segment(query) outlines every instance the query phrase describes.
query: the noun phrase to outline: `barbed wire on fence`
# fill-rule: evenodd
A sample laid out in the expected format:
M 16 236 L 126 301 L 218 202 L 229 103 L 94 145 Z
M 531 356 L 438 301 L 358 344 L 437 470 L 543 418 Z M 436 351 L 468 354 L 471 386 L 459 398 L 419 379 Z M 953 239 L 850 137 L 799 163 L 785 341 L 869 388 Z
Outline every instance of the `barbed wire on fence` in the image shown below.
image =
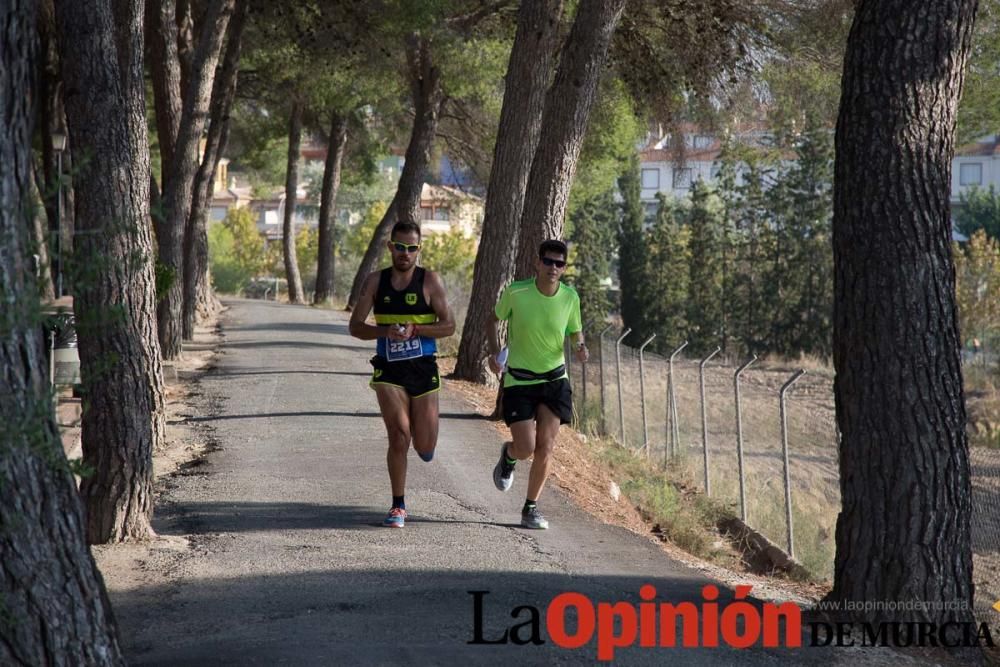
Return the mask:
M 821 365 L 807 370 L 772 361 L 756 363 L 756 357 L 737 359 L 717 349 L 701 359 L 685 357 L 683 340 L 672 348 L 663 344 L 664 335 L 650 337 L 637 348 L 622 343 L 629 332 L 618 332 L 611 324 L 587 337 L 594 355 L 588 364 L 579 364 L 567 353 L 567 365 L 575 395 L 584 397 L 577 407 L 578 427 L 614 439 L 622 446 L 679 475 L 740 516 L 747 524 L 779 545 L 817 577 L 832 579 L 837 515 L 840 511 L 839 440 L 835 417 L 832 369 Z M 1000 596 L 1000 448 L 971 447 L 973 501 L 972 528 L 977 615 L 996 614 L 990 607 Z M 646 349 L 654 338 L 671 352 L 665 356 Z

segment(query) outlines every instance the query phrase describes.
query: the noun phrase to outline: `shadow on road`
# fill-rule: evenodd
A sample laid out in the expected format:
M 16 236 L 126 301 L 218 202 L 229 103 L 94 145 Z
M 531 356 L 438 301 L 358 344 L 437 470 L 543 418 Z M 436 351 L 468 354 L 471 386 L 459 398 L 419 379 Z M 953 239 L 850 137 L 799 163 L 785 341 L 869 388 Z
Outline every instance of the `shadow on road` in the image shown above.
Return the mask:
M 302 417 L 342 417 L 375 418 L 381 419 L 381 414 L 377 412 L 351 412 L 329 411 L 300 411 L 298 412 L 243 414 L 196 417 L 190 417 L 184 420 L 167 422 L 171 424 L 223 421 L 245 419 Z M 440 420 L 487 420 L 486 416 L 473 413 L 440 413 Z

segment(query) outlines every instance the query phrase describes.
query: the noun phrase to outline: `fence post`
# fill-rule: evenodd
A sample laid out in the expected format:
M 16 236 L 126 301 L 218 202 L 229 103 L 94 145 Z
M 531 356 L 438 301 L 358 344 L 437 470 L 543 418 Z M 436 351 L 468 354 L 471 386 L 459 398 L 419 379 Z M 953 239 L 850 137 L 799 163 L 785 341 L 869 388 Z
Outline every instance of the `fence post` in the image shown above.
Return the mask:
M 701 403 L 702 433 L 702 438 L 704 457 L 704 466 L 705 492 L 707 496 L 711 496 L 710 485 L 709 461 L 706 398 L 704 376 L 705 364 L 722 350 L 717 346 L 713 352 L 699 362 L 699 383 Z
M 739 381 L 741 373 L 757 359 L 757 355 L 753 355 L 753 357 L 737 369 L 734 375 L 735 409 L 737 433 L 737 447 L 741 518 L 745 525 L 747 521 L 747 513 L 745 491 L 745 479 L 743 449 L 741 408 Z
M 580 362 L 581 370 L 582 396 L 582 403 L 586 411 L 587 408 L 587 382 L 588 378 L 587 367 L 587 361 Z M 588 332 L 592 330 L 594 324 L 594 320 L 586 324 L 582 332 L 585 341 Z
M 569 336 L 564 336 L 564 363 L 566 368 L 567 380 L 572 390 L 572 377 L 571 348 Z
M 645 396 L 644 369 L 644 349 L 656 336 L 655 332 L 643 343 L 639 349 L 640 390 L 640 398 L 642 413 L 642 419 L 644 439 L 643 447 L 645 456 L 648 460 L 650 454 L 649 445 L 646 407 Z
M 603 346 L 603 337 L 609 330 L 613 328 L 614 324 L 609 324 L 605 329 L 600 332 L 599 337 L 599 358 L 600 390 L 601 418 L 600 422 L 602 435 L 607 435 L 606 420 L 605 381 Z
M 668 437 L 671 456 L 676 458 L 679 447 L 679 431 L 677 414 L 673 366 L 674 358 L 689 344 L 685 340 L 681 345 L 672 352 L 668 361 L 668 395 L 667 399 Z
M 632 329 L 628 327 L 616 341 L 615 347 L 616 359 L 616 369 L 620 425 L 620 429 L 621 443 L 623 447 L 627 446 L 626 443 L 624 415 L 624 409 L 622 389 L 620 359 L 620 348 L 622 340 L 631 333 Z
M 792 507 L 790 485 L 790 477 L 785 396 L 786 398 L 786 393 L 797 380 L 806 372 L 801 368 L 781 387 L 779 397 L 783 463 L 787 537 L 788 552 L 790 557 L 794 559 Z

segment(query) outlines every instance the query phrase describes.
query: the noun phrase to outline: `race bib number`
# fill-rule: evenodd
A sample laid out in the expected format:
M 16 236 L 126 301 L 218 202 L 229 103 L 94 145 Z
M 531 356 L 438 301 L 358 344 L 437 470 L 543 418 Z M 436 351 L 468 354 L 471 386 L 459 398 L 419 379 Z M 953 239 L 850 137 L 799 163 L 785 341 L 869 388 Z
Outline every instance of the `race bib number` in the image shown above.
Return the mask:
M 397 341 L 387 340 L 387 353 L 386 357 L 389 362 L 416 358 L 423 356 L 423 348 L 420 337 L 415 337 L 404 341 Z

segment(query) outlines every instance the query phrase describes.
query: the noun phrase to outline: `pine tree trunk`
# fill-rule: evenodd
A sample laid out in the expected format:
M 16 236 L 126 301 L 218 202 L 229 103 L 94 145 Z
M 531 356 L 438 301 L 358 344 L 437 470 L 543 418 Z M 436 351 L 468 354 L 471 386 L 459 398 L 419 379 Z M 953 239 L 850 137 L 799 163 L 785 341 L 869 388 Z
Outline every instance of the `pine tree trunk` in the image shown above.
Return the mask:
M 289 135 L 286 172 L 285 203 L 283 221 L 283 252 L 285 269 L 288 286 L 288 298 L 290 303 L 302 303 L 304 295 L 297 260 L 294 217 L 297 201 L 298 173 L 298 164 L 300 151 L 303 108 L 301 102 L 294 102 L 291 110 L 289 124 Z
M 417 214 L 422 190 L 444 98 L 440 80 L 441 74 L 440 68 L 435 65 L 428 41 L 415 34 L 410 34 L 406 41 L 409 80 L 414 107 L 414 123 L 406 153 L 404 165 L 394 198 L 375 231 L 355 276 L 347 306 L 349 311 L 357 303 L 364 278 L 376 269 L 394 224 L 398 221 L 411 221 L 419 223 Z
M 544 239 L 561 239 L 566 208 L 579 154 L 612 36 L 627 0 L 581 0 L 573 26 L 562 51 L 556 76 L 546 98 L 542 122 L 543 133 L 532 163 L 519 233 L 515 278 L 534 276 L 538 247 Z
M 56 44 L 54 7 L 52 0 L 43 0 L 38 3 L 37 29 L 39 50 L 37 61 L 38 130 L 41 136 L 41 168 L 37 173 L 36 184 L 48 223 L 47 230 L 42 239 L 44 243 L 39 246 L 45 298 L 54 298 L 58 273 L 64 270 L 62 247 L 57 249 L 55 241 L 61 229 L 65 230 L 67 226 L 63 224 L 62 217 L 66 212 L 65 208 L 58 210 L 59 182 L 57 171 L 58 161 L 53 145 L 52 134 L 59 129 L 65 134 L 58 52 Z
M 75 148 L 91 158 L 76 176 L 77 238 L 75 251 L 79 263 L 92 271 L 75 286 L 74 307 L 78 331 L 81 371 L 86 399 L 82 421 L 83 461 L 95 471 L 83 480 L 81 492 L 87 506 L 87 539 L 93 543 L 147 538 L 152 507 L 152 452 L 164 434 L 162 373 L 155 329 L 155 297 L 152 240 L 149 229 L 149 192 L 150 174 L 144 98 L 141 0 L 82 3 L 72 0 L 57 0 L 56 6 L 68 125 Z
M 204 152 L 195 180 L 191 209 L 184 237 L 184 269 L 183 338 L 189 340 L 193 337 L 196 320 L 210 315 L 217 308 L 209 277 L 207 221 L 216 173 L 227 140 L 228 118 L 235 94 L 242 35 L 248 9 L 248 0 L 238 0 L 232 17 L 229 23 L 224 56 L 220 70 L 213 82 L 207 135 Z
M 150 70 L 160 157 L 160 173 L 163 178 L 169 173 L 179 132 L 182 111 L 181 76 L 178 55 L 178 42 L 175 0 L 146 0 L 146 51 Z M 168 237 L 157 236 L 157 240 L 160 245 L 168 241 Z
M 2 314 L 4 335 L 0 339 L 0 483 L 0 665 L 124 665 L 117 641 L 117 631 L 103 584 L 84 539 L 82 510 L 73 479 L 67 467 L 51 405 L 43 341 L 37 321 L 39 297 L 30 270 L 27 212 L 31 201 L 33 98 L 31 94 L 35 37 L 35 0 L 8 0 L 0 4 L 0 22 L 4 37 L 0 42 L 0 148 L 0 200 L 0 293 L 6 296 Z
M 314 295 L 314 304 L 327 303 L 333 295 L 334 273 L 333 215 L 335 208 L 336 198 L 340 183 L 343 158 L 347 140 L 347 117 L 335 112 L 332 118 L 322 185 L 321 202 L 318 225 L 318 244 L 319 248 L 316 283 Z
M 157 315 L 158 335 L 164 359 L 177 359 L 182 351 L 183 322 L 184 238 L 193 196 L 195 178 L 199 165 L 199 144 L 207 117 L 213 81 L 222 43 L 233 8 L 234 0 L 213 0 L 206 9 L 197 44 L 193 56 L 190 77 L 182 91 L 182 108 L 178 133 L 172 157 L 163 175 L 162 192 L 164 219 L 161 227 L 163 231 L 158 246 L 160 261 L 171 274 L 172 279 L 158 306 Z
M 505 80 L 505 90 L 486 201 L 482 231 L 475 263 L 471 296 L 463 328 L 454 374 L 456 378 L 485 384 L 497 381 L 485 362 L 489 346 L 487 338 L 495 304 L 502 290 L 512 277 L 518 231 L 531 164 L 539 139 L 544 101 L 553 66 L 554 52 L 564 0 L 538 0 L 534 2 L 522 2 L 518 14 L 518 23 Z
M 951 250 L 949 198 L 956 114 L 976 9 L 976 0 L 944 0 L 934 3 L 913 3 L 906 0 L 858 1 L 846 52 L 841 105 L 837 128 L 834 204 L 834 351 L 837 422 L 842 436 L 840 455 L 842 510 L 838 520 L 834 587 L 831 599 L 913 601 L 967 604 L 966 609 L 929 609 L 893 612 L 890 619 L 940 622 L 971 620 L 972 588 L 970 473 Z M 887 621 L 885 612 L 873 611 L 858 615 Z

